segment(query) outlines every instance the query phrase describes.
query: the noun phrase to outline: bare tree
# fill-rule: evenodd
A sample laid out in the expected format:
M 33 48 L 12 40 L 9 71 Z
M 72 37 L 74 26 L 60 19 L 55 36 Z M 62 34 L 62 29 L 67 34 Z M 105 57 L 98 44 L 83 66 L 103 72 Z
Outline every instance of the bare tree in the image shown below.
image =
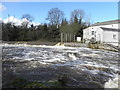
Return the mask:
M 46 19 L 50 21 L 50 24 L 55 25 L 59 26 L 57 25 L 61 24 L 63 17 L 64 19 L 64 15 L 63 11 L 62 11 L 57 8 L 53 8 L 49 11 L 48 12 L 48 17 Z
M 74 16 L 75 17 L 81 21 L 83 20 L 81 19 L 83 19 L 85 15 L 84 11 L 79 9 L 75 9 L 75 10 L 71 12 L 71 22 L 75 21 L 74 20 Z
M 21 19 L 25 18 L 30 22 L 32 22 L 34 19 L 34 17 L 29 14 L 25 14 L 21 16 L 23 17 Z
M 26 14 L 22 15 L 22 18 L 20 19 L 27 19 L 23 21 L 22 25 L 26 27 L 27 27 L 28 24 L 34 20 L 34 16 L 33 18 L 30 14 Z
M 85 21 L 87 26 L 90 26 L 92 24 L 91 20 L 91 16 L 90 15 L 86 17 Z

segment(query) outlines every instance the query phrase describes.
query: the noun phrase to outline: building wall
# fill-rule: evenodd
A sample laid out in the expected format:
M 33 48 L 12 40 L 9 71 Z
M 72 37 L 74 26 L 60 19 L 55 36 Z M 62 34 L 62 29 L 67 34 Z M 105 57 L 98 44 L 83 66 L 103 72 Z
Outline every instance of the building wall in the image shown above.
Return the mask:
M 103 37 L 102 33 L 103 35 L 103 30 L 99 27 L 90 27 L 88 28 L 83 30 L 83 39 L 88 42 L 92 39 L 90 38 L 95 38 L 96 41 L 103 41 Z M 92 32 L 93 32 L 93 33 L 92 34 Z
M 85 40 L 89 40 L 90 38 L 90 28 L 87 28 L 83 30 L 83 39 Z
M 99 27 L 96 31 L 96 41 L 98 41 L 103 42 L 104 40 L 103 30 L 100 28 Z
M 104 38 L 103 42 L 111 44 L 118 45 L 118 32 L 116 31 L 104 31 L 103 36 L 104 34 Z
M 116 31 L 105 31 L 100 28 L 101 27 L 111 28 L 115 28 L 118 29 L 118 24 L 112 24 L 108 25 L 104 25 L 96 26 L 92 26 L 83 30 L 83 39 L 87 42 L 89 42 L 92 37 L 94 37 L 96 41 L 104 42 L 109 43 L 116 45 L 118 45 L 118 32 Z M 93 31 L 95 32 L 93 36 L 92 34 L 92 30 Z M 113 37 L 116 35 L 116 38 Z

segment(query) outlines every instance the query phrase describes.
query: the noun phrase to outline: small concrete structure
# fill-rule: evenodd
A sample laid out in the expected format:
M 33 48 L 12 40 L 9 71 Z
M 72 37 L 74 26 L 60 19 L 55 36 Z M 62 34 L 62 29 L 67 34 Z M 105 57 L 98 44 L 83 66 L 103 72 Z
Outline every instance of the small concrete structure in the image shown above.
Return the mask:
M 81 37 L 77 37 L 77 42 L 81 42 Z

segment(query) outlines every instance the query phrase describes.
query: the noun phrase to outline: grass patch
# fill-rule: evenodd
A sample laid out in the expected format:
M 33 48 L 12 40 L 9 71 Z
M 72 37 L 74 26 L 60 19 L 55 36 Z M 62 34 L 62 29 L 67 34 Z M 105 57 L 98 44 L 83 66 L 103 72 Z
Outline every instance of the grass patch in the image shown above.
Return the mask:
M 34 81 L 32 82 L 25 79 L 19 78 L 17 78 L 13 80 L 5 85 L 5 88 L 18 88 L 22 89 L 27 88 L 65 88 L 65 80 L 64 82 L 65 78 L 64 77 L 60 77 L 62 78 L 59 78 L 59 80 L 51 80 L 43 82 Z
M 23 87 L 25 88 L 48 88 L 46 86 L 38 82 L 32 82 L 28 83 L 28 84 Z
M 27 80 L 19 78 L 17 78 L 13 80 L 7 84 L 5 86 L 9 88 L 22 88 L 28 83 L 29 83 Z
M 97 44 L 88 43 L 88 46 L 86 47 L 94 49 L 99 49 L 99 45 Z

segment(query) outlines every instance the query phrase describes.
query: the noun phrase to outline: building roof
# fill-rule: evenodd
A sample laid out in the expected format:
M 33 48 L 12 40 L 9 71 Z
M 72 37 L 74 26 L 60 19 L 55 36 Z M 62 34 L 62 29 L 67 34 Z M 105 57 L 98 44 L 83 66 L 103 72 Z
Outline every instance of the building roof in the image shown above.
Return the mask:
M 114 20 L 102 22 L 99 22 L 92 25 L 90 26 L 94 26 L 107 25 L 112 24 L 116 24 L 120 23 L 120 19 L 116 20 Z
M 115 31 L 120 32 L 120 29 L 111 28 L 101 27 L 99 27 L 105 31 Z

